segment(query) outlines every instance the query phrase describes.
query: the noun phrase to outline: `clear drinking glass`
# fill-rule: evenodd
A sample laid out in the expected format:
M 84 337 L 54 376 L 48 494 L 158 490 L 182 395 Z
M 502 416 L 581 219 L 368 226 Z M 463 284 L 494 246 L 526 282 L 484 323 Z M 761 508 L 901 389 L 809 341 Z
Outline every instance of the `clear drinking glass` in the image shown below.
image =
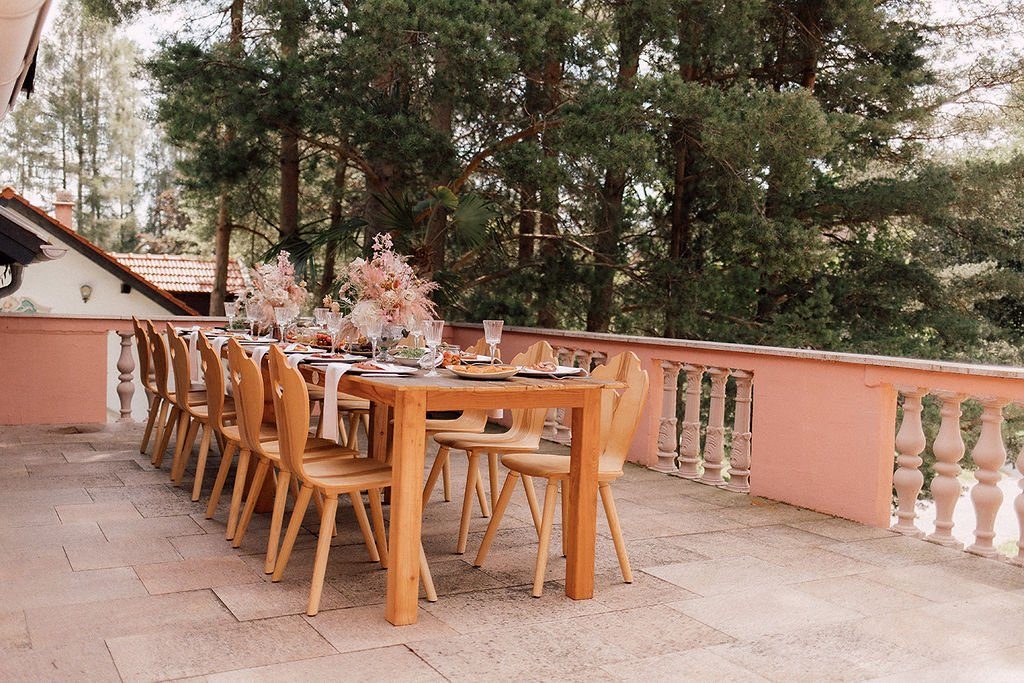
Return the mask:
M 503 325 L 503 320 L 483 320 L 485 340 L 489 347 L 492 365 L 495 361 L 496 355 L 496 347 L 500 344 Z
M 282 306 L 273 308 L 276 321 L 279 328 L 281 337 L 280 341 L 287 341 L 287 335 L 286 331 L 292 316 L 291 308 L 287 306 Z
M 317 326 L 322 327 L 326 326 L 326 316 L 329 311 L 329 309 L 325 307 L 318 307 L 313 309 L 313 313 L 315 322 Z
M 331 353 L 335 354 L 338 341 L 337 337 L 343 324 L 344 316 L 339 312 L 326 311 L 325 318 L 326 325 L 331 334 Z
M 238 301 L 224 301 L 224 307 L 225 313 L 228 318 L 228 330 L 233 329 L 234 325 L 234 321 L 238 310 Z
M 372 360 L 377 360 L 378 344 L 382 335 L 383 327 L 383 320 L 378 319 L 368 323 L 364 331 L 365 335 L 371 340 Z
M 413 317 L 409 321 L 408 330 L 409 334 L 412 338 L 414 348 L 419 348 L 421 340 L 423 336 L 423 321 L 417 318 Z
M 251 303 L 245 306 L 246 319 L 249 326 L 251 336 L 255 338 L 256 336 L 256 327 L 259 321 L 257 313 L 256 306 Z
M 394 362 L 395 358 L 391 356 L 390 351 L 403 337 L 405 331 L 403 326 L 399 324 L 386 323 L 382 327 L 380 344 L 382 352 L 381 356 L 381 360 L 385 362 Z
M 437 362 L 437 347 L 441 344 L 445 320 L 429 320 L 423 322 L 423 328 L 426 344 L 431 352 L 431 367 L 427 375 L 433 377 L 438 375 L 436 370 Z

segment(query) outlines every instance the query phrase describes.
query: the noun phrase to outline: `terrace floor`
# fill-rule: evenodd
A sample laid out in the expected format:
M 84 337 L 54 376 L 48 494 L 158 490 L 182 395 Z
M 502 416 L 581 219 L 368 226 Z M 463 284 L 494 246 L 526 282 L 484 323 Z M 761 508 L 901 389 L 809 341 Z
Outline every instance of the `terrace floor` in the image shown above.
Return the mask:
M 305 531 L 282 583 L 272 585 L 262 571 L 267 519 L 257 517 L 241 550 L 232 550 L 223 537 L 224 508 L 209 522 L 183 489 L 174 487 L 137 452 L 139 426 L 120 429 L 101 427 L 0 428 L 0 680 L 300 680 L 342 675 L 355 680 L 415 681 L 500 679 L 623 680 L 1016 680 L 1024 668 L 1024 569 L 781 504 L 734 494 L 633 467 L 614 489 L 637 580 L 622 585 L 609 537 L 599 538 L 597 591 L 594 600 L 574 602 L 562 593 L 563 562 L 553 554 L 543 599 L 529 597 L 536 541 L 522 493 L 515 497 L 484 569 L 469 565 L 487 521 L 476 515 L 467 556 L 453 555 L 460 503 L 434 500 L 427 508 L 423 538 L 441 600 L 422 604 L 418 625 L 395 629 L 383 620 L 384 571 L 369 562 L 349 507 L 341 510 L 320 615 L 304 617 L 314 535 Z M 465 458 L 453 458 L 455 493 L 461 493 Z

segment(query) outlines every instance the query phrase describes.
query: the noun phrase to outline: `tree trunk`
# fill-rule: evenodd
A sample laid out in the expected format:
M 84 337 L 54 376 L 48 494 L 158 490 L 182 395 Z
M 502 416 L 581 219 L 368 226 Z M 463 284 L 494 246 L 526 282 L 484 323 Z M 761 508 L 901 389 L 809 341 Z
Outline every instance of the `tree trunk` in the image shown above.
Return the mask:
M 453 132 L 454 94 L 448 81 L 448 59 L 446 51 L 442 48 L 435 53 L 435 66 L 429 123 L 438 140 L 443 140 L 428 167 L 434 169 L 430 179 L 431 188 L 448 185 L 451 181 L 453 169 L 452 136 Z M 429 277 L 434 273 L 443 270 L 445 266 L 447 232 L 448 228 L 448 210 L 442 207 L 436 207 L 429 217 L 425 237 L 425 246 L 422 262 L 424 274 Z
M 343 201 L 347 175 L 347 159 L 343 157 L 337 161 L 335 170 L 334 183 L 330 206 L 330 229 L 333 234 L 338 234 L 343 217 Z M 326 244 L 324 262 L 318 294 L 318 298 L 321 299 L 333 290 L 336 268 L 337 251 L 340 243 L 339 239 L 332 239 Z
M 280 136 L 280 210 L 279 231 L 283 240 L 297 234 L 299 226 L 300 164 L 300 146 L 296 129 L 299 123 L 298 110 L 298 87 L 295 61 L 297 57 L 299 38 L 303 17 L 303 0 L 282 0 L 281 5 L 281 21 L 279 33 L 279 42 L 281 51 L 283 96 L 282 100 L 283 119 Z
M 559 186 L 556 182 L 546 181 L 542 186 L 539 193 L 540 209 L 540 233 L 547 238 L 543 240 L 540 249 L 541 259 L 545 268 L 545 275 L 538 300 L 537 325 L 543 328 L 555 328 L 558 323 L 555 306 L 561 283 L 558 275 L 559 245 L 554 237 L 558 235 Z M 558 92 L 562 77 L 562 64 L 560 59 L 550 59 L 545 65 L 543 72 L 543 88 L 547 112 L 555 109 L 559 97 Z M 544 128 L 541 135 L 541 145 L 546 165 L 556 165 L 558 153 L 554 146 L 553 131 Z
M 211 294 L 209 314 L 215 316 L 224 315 L 224 303 L 228 297 L 227 282 L 232 223 L 229 208 L 229 191 L 223 187 L 218 198 L 218 217 L 215 234 L 214 271 L 214 282 Z M 233 0 L 230 9 L 231 32 L 229 40 L 230 52 L 234 58 L 239 58 L 242 52 L 244 0 Z M 234 136 L 234 131 L 228 127 L 224 133 L 224 139 L 230 142 Z

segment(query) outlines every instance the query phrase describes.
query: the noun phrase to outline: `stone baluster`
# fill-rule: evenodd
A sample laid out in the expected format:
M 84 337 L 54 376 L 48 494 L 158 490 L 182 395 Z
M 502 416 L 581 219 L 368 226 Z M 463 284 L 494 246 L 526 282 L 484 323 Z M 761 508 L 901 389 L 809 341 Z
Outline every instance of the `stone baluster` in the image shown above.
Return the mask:
M 658 472 L 673 473 L 677 471 L 676 461 L 678 444 L 677 429 L 677 395 L 678 379 L 681 363 L 672 361 L 662 361 L 663 379 L 662 413 L 660 419 L 657 457 L 659 461 L 650 468 Z
M 1017 555 L 1009 560 L 1014 564 L 1024 567 L 1024 446 L 1018 454 L 1015 467 L 1022 478 L 1017 482 L 1022 492 L 1014 499 L 1014 507 L 1018 522 L 1019 535 L 1017 544 L 1018 548 Z
M 1006 453 L 1001 434 L 1002 410 L 1008 401 L 996 398 L 979 398 L 983 406 L 981 434 L 971 454 L 978 468 L 975 474 L 977 481 L 971 491 L 971 498 L 975 511 L 976 525 L 975 534 L 975 542 L 967 548 L 967 552 L 993 558 L 997 553 L 993 543 L 995 519 L 1004 496 L 998 486 L 1001 476 L 1000 469 L 1006 461 Z
M 727 368 L 712 367 L 707 370 L 712 382 L 708 424 L 704 448 L 704 472 L 699 481 L 709 485 L 718 486 L 725 483 L 722 472 L 724 457 L 724 440 L 725 428 L 724 424 L 726 392 L 726 385 L 730 372 Z
M 679 451 L 679 467 L 678 476 L 689 479 L 697 479 L 700 475 L 700 413 L 703 375 L 706 368 L 700 366 L 684 364 L 682 368 L 686 376 L 685 401 L 681 440 Z
M 916 505 L 924 480 L 920 467 L 923 461 L 920 455 L 927 444 L 921 421 L 922 397 L 928 393 L 928 389 L 913 387 L 898 387 L 899 392 L 904 396 L 903 419 L 895 440 L 898 468 L 894 474 L 893 481 L 898 501 L 897 522 L 892 525 L 891 530 L 909 536 L 920 537 L 924 534 L 916 525 Z
M 119 382 L 116 389 L 120 403 L 120 415 L 119 422 L 132 421 L 132 401 L 135 390 L 134 377 L 134 372 L 136 365 L 132 350 L 133 331 L 117 332 L 120 339 L 121 348 L 116 367 L 119 372 Z
M 957 393 L 945 391 L 934 391 L 934 395 L 942 401 L 940 427 L 932 447 L 936 460 L 934 467 L 936 472 L 930 487 L 936 510 L 935 531 L 925 538 L 931 542 L 959 549 L 964 545 L 952 536 L 954 510 L 961 493 L 961 485 L 958 477 L 961 470 L 959 463 L 966 451 L 961 431 L 960 418 L 962 414 L 961 404 L 965 396 Z
M 730 455 L 730 480 L 723 488 L 732 491 L 743 493 L 749 493 L 750 458 L 751 454 L 751 405 L 753 376 L 751 372 L 740 370 L 734 370 L 732 374 L 736 384 L 735 414 Z

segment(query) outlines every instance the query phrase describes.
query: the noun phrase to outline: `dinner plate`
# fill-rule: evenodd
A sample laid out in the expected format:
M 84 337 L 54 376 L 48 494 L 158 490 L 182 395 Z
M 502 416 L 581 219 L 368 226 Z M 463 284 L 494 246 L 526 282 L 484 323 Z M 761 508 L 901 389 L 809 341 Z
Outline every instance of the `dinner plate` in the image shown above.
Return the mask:
M 361 369 L 353 365 L 348 372 L 352 374 L 367 375 L 365 376 L 386 374 L 389 375 L 411 375 L 416 373 L 417 369 L 394 364 L 380 363 L 381 369 L 377 370 L 367 370 Z
M 238 342 L 243 345 L 249 344 L 250 345 L 263 345 L 277 342 L 273 337 L 261 337 L 254 339 L 238 339 Z
M 472 364 L 491 363 L 494 359 L 490 356 L 478 354 L 469 354 L 463 353 L 460 357 L 461 362 L 464 364 Z
M 464 379 L 481 380 L 502 380 L 507 379 L 517 374 L 520 369 L 516 367 L 511 367 L 505 370 L 498 372 L 481 372 L 471 368 L 480 368 L 480 366 L 468 366 L 448 365 L 447 369 L 459 377 Z
M 341 362 L 345 363 L 352 362 L 359 362 L 365 360 L 362 357 L 349 354 L 334 354 L 338 357 L 325 358 L 314 355 L 307 358 L 302 361 L 307 364 L 327 364 Z
M 527 377 L 561 377 L 582 375 L 584 372 L 583 368 L 566 366 L 557 366 L 555 370 L 550 372 L 522 367 L 519 368 L 519 375 Z

